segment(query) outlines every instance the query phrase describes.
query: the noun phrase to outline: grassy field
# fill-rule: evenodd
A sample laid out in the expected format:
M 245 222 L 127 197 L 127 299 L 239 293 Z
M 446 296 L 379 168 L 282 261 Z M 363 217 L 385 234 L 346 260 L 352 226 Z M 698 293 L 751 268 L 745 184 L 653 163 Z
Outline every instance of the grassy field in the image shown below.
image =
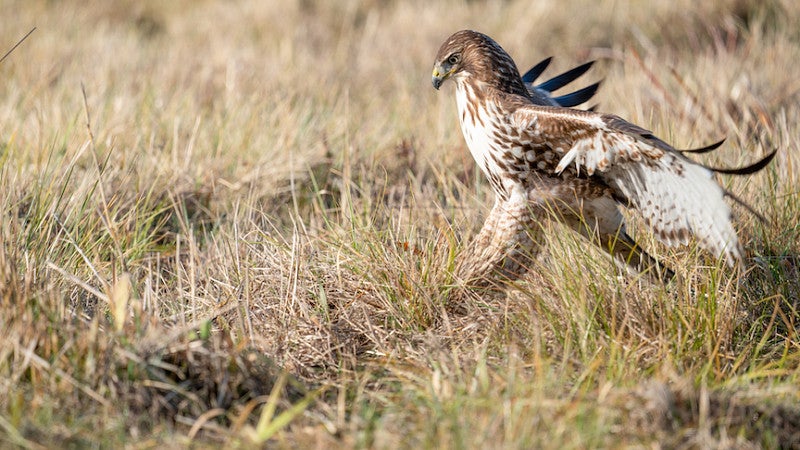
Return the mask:
M 78 1 L 12 0 L 1 3 L 0 55 L 37 28 L 0 66 L 0 447 L 197 447 L 266 445 L 299 448 L 800 448 L 800 256 L 800 136 L 800 6 L 792 1 L 639 2 L 635 0 L 462 2 L 452 1 Z M 724 147 L 700 158 L 712 166 L 740 166 L 779 148 L 775 162 L 754 177 L 722 177 L 720 181 L 770 219 L 766 225 L 736 206 L 736 223 L 747 255 L 743 270 L 729 270 L 699 250 L 659 246 L 635 219 L 633 229 L 646 247 L 677 269 L 680 281 L 665 287 L 619 270 L 578 236 L 555 224 L 546 233 L 547 247 L 528 276 L 502 296 L 469 299 L 457 306 L 447 301 L 455 262 L 489 210 L 493 194 L 472 161 L 460 133 L 452 84 L 437 92 L 430 85 L 431 64 L 442 40 L 463 27 L 484 31 L 505 47 L 523 70 L 547 56 L 556 56 L 550 75 L 591 59 L 599 61 L 582 82 L 604 81 L 594 102 L 685 149 L 727 137 Z

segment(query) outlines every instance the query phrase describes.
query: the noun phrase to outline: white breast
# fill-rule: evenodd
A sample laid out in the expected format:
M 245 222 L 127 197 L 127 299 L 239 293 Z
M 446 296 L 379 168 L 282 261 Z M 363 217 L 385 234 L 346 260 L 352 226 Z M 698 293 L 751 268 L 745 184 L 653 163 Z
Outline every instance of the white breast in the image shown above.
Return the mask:
M 457 104 L 462 132 L 468 147 L 475 161 L 487 177 L 498 195 L 505 198 L 512 191 L 516 184 L 508 175 L 505 170 L 498 166 L 495 157 L 500 158 L 508 151 L 522 154 L 520 149 L 500 149 L 496 144 L 497 140 L 493 138 L 503 131 L 498 128 L 497 117 L 502 114 L 490 103 L 471 109 L 477 112 L 477 117 L 472 116 L 468 105 L 475 96 L 472 86 L 465 83 L 458 83 L 456 92 Z M 498 180 L 502 185 L 497 185 Z

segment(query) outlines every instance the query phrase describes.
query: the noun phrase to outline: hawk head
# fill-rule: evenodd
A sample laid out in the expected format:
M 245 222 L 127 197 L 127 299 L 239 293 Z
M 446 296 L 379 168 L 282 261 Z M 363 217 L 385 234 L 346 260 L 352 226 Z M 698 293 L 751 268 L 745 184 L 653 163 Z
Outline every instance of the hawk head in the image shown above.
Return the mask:
M 450 36 L 442 45 L 437 54 L 432 73 L 432 84 L 437 91 L 445 80 L 452 78 L 458 83 L 465 82 L 482 82 L 508 93 L 527 96 L 527 92 L 518 70 L 513 60 L 504 49 L 491 38 L 481 33 L 470 30 L 462 30 Z

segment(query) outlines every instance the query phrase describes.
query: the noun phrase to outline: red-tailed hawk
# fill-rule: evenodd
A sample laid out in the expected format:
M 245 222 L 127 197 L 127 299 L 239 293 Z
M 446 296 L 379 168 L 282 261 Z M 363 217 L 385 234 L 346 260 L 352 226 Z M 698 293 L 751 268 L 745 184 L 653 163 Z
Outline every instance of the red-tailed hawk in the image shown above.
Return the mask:
M 458 275 L 469 284 L 486 284 L 494 273 L 513 280 L 525 272 L 537 250 L 542 219 L 557 218 L 620 260 L 637 269 L 668 279 L 674 276 L 672 272 L 642 250 L 626 232 L 620 206 L 632 208 L 638 212 L 660 241 L 668 245 L 688 244 L 694 238 L 700 246 L 733 266 L 741 257 L 740 245 L 732 224 L 730 207 L 722 199 L 727 195 L 739 201 L 714 181 L 714 172 L 746 174 L 762 169 L 774 157 L 774 152 L 755 164 L 741 169 L 712 169 L 693 162 L 648 131 L 613 115 L 556 106 L 546 89 L 543 97 L 537 97 L 534 87 L 522 79 L 512 58 L 492 39 L 482 33 L 466 30 L 455 33 L 444 42 L 437 54 L 432 77 L 433 86 L 438 89 L 447 78 L 455 81 L 458 112 L 463 134 L 472 155 L 490 183 L 496 195 L 494 207 L 463 261 Z M 721 142 L 694 151 L 709 151 L 719 146 Z

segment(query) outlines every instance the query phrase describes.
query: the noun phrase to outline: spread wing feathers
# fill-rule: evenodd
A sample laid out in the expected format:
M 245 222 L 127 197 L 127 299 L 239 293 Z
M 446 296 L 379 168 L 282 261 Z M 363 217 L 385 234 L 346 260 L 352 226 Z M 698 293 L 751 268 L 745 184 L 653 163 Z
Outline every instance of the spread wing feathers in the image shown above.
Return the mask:
M 777 153 L 777 148 L 775 150 L 761 159 L 747 166 L 736 168 L 715 168 L 699 164 L 717 173 L 733 175 L 749 175 L 757 172 L 764 168 L 770 163 Z M 679 149 L 678 151 L 683 154 L 691 153 L 696 154 L 702 154 L 710 152 L 720 147 L 725 141 L 723 138 L 722 140 L 700 148 L 692 149 Z
M 546 69 L 552 61 L 552 57 L 548 57 L 537 64 L 525 73 L 522 79 L 534 103 L 543 106 L 551 106 L 574 107 L 586 102 L 595 95 L 601 83 L 598 82 L 574 92 L 556 97 L 552 96 L 552 92 L 566 86 L 588 71 L 594 63 L 594 61 L 590 61 L 556 76 L 537 85 L 534 84 L 536 80 Z
M 732 226 L 730 207 L 724 202 L 725 190 L 714 181 L 712 171 L 687 159 L 670 146 L 647 131 L 616 116 L 579 111 L 529 106 L 514 113 L 529 116 L 526 121 L 537 124 L 527 129 L 532 139 L 546 137 L 557 151 L 562 150 L 563 156 L 554 170 L 559 173 L 569 169 L 579 176 L 598 176 L 632 207 L 640 213 L 645 221 L 654 231 L 658 239 L 668 245 L 687 244 L 692 236 L 706 249 L 718 257 L 722 256 L 730 266 L 740 259 L 740 249 L 737 236 Z

